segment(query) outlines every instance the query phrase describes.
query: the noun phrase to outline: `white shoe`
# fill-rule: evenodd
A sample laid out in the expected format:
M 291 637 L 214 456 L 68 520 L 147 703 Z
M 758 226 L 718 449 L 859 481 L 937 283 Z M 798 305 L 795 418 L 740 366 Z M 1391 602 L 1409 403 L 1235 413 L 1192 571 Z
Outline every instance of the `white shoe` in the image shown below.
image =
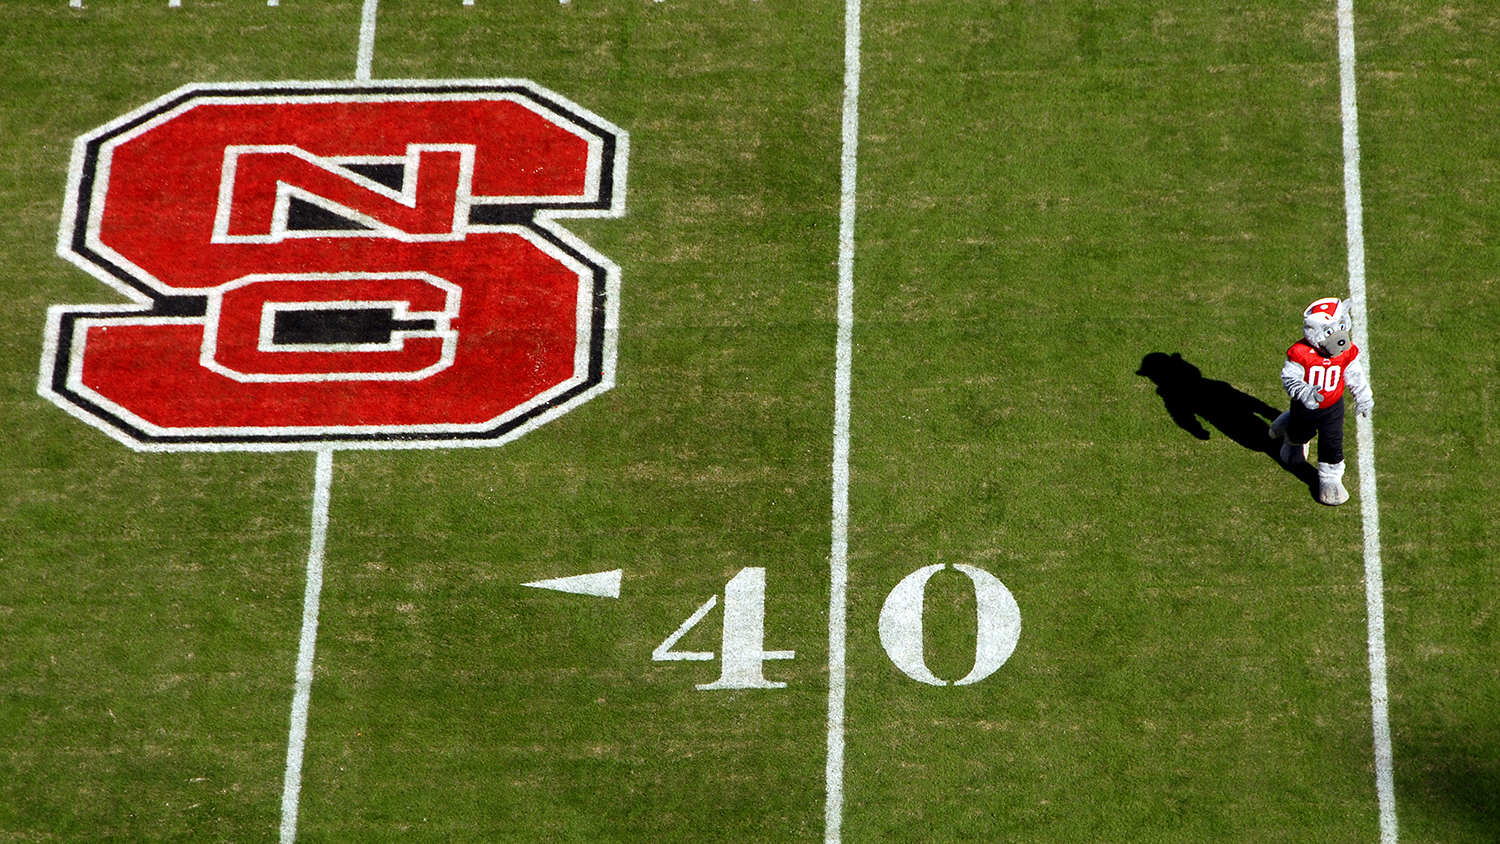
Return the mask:
M 1284 465 L 1291 466 L 1305 464 L 1309 451 L 1309 443 L 1304 443 L 1299 445 L 1291 442 L 1289 438 L 1284 437 L 1280 452 L 1280 460 Z
M 1339 505 L 1347 501 L 1350 497 L 1341 480 L 1345 470 L 1345 463 L 1341 461 L 1335 464 L 1318 463 L 1319 487 L 1318 497 L 1321 503 L 1328 505 Z
M 1273 439 L 1279 438 L 1283 437 L 1289 424 L 1290 410 L 1280 414 L 1271 424 L 1268 430 L 1268 436 Z

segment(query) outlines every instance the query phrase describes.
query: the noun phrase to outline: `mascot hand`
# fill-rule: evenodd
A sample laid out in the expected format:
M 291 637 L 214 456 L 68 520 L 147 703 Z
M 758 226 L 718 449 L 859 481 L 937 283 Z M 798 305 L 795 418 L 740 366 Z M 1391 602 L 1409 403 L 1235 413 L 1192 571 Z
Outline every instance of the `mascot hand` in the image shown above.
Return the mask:
M 1356 396 L 1356 410 L 1359 415 L 1369 418 L 1374 406 L 1374 401 L 1372 397 L 1362 399 Z
M 1310 385 L 1306 385 L 1299 396 L 1300 400 L 1308 410 L 1316 410 L 1322 402 L 1324 398 L 1323 394 Z

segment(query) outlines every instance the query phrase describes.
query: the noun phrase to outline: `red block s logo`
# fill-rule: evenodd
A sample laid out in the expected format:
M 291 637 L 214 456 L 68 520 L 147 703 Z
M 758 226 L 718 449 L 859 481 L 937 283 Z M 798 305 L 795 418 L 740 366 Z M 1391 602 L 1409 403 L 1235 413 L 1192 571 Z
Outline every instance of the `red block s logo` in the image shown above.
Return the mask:
M 39 393 L 137 450 L 289 449 L 315 447 L 426 447 L 499 444 L 612 387 L 619 276 L 617 267 L 554 222 L 561 217 L 622 215 L 628 139 L 622 129 L 527 81 L 474 82 L 282 83 L 186 86 L 77 140 L 58 253 L 133 299 L 133 305 L 51 308 Z

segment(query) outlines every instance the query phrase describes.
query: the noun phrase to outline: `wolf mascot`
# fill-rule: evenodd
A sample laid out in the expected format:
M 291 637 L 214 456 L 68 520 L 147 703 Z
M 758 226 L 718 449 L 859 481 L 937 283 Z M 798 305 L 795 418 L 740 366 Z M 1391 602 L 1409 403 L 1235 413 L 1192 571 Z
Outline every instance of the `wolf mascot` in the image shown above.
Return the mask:
M 1357 412 L 1367 417 L 1375 406 L 1363 359 L 1350 336 L 1351 325 L 1348 302 L 1333 297 L 1316 300 L 1303 313 L 1303 338 L 1289 349 L 1281 373 L 1281 382 L 1292 400 L 1290 408 L 1271 424 L 1269 435 L 1283 439 L 1279 459 L 1288 466 L 1306 462 L 1310 440 L 1318 436 L 1319 501 L 1330 506 L 1345 503 L 1350 495 L 1341 482 L 1345 469 L 1343 452 L 1344 396 L 1346 387 L 1352 392 Z

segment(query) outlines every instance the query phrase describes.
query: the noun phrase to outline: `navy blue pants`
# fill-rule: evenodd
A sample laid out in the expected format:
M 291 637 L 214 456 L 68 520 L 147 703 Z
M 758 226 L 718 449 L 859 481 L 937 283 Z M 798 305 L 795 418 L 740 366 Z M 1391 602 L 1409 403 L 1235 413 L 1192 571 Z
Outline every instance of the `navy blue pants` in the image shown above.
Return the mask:
M 1299 401 L 1292 401 L 1287 433 L 1291 442 L 1300 445 L 1310 442 L 1315 435 L 1318 439 L 1317 458 L 1320 463 L 1335 464 L 1343 461 L 1343 435 L 1345 411 L 1344 399 L 1340 396 L 1340 400 L 1326 409 L 1309 410 Z

